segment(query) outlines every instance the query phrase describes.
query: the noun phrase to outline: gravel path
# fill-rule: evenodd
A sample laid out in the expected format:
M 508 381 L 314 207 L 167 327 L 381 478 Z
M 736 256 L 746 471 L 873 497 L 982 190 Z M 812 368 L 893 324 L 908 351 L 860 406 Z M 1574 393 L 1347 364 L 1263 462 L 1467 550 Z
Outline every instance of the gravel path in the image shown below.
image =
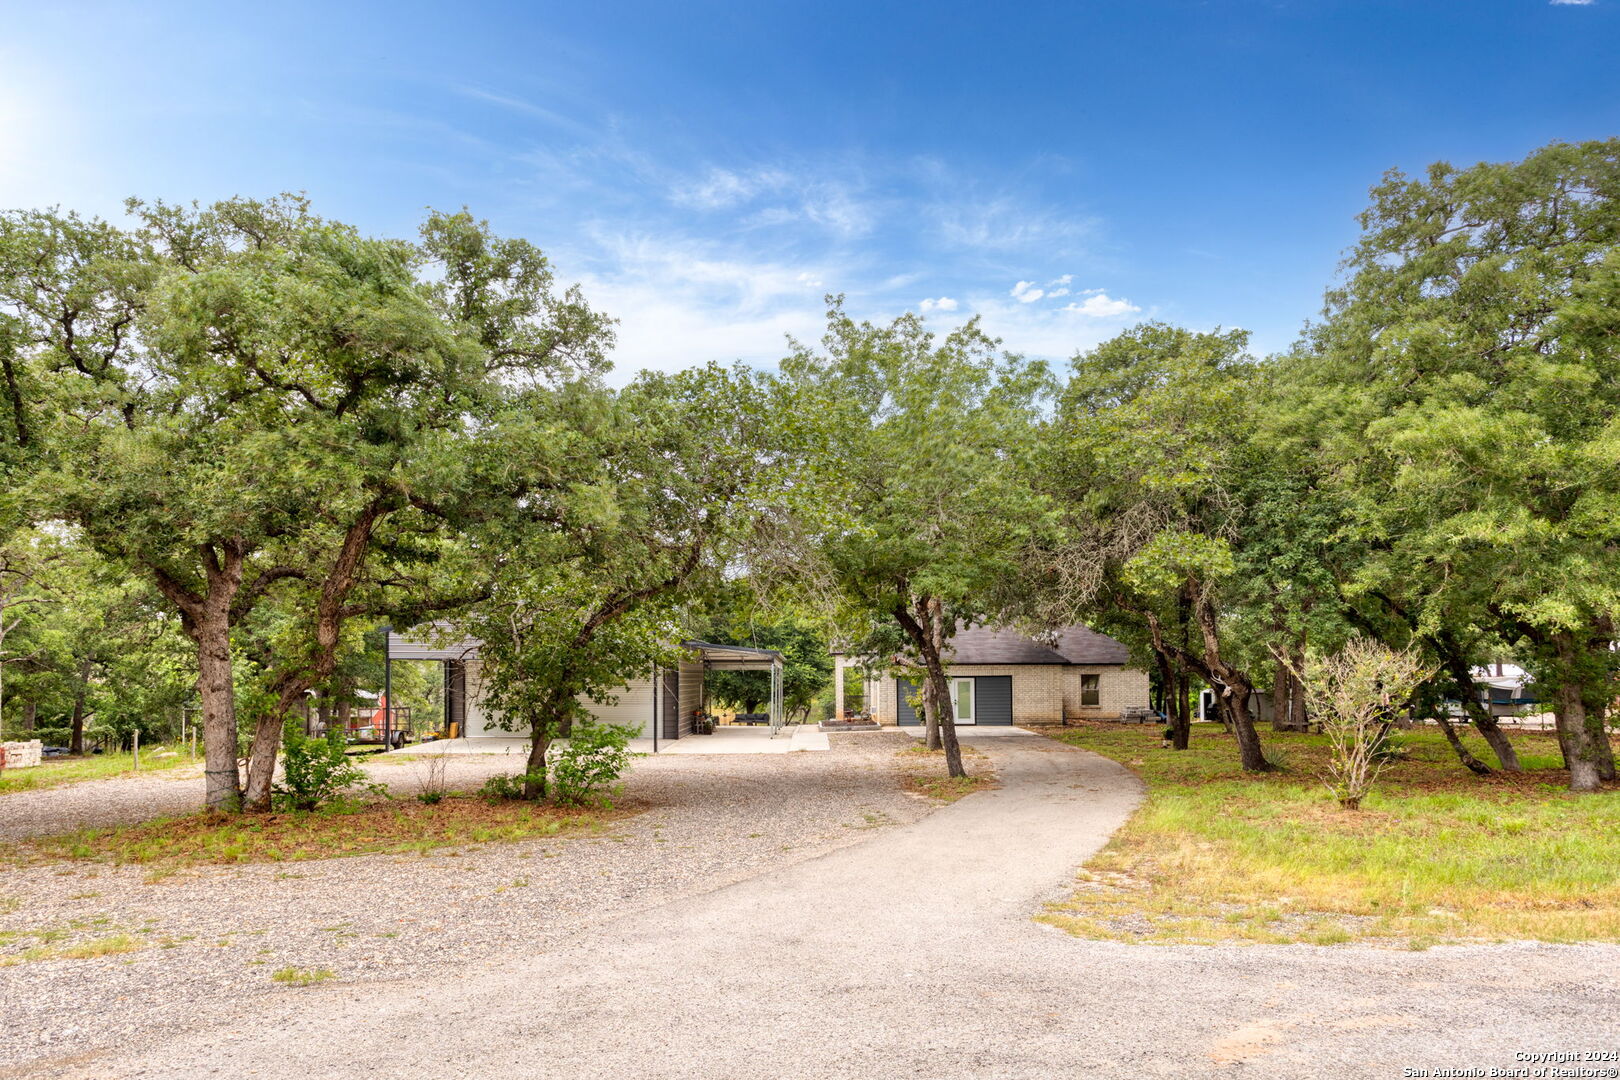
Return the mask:
M 790 816 L 795 800 L 819 801 L 801 825 L 824 838 L 816 858 L 715 859 L 708 880 L 734 884 L 661 904 L 632 887 L 617 904 L 588 904 L 545 935 L 522 923 L 547 909 L 491 909 L 502 894 L 456 905 L 457 918 L 478 910 L 490 917 L 491 945 L 449 968 L 401 965 L 393 981 L 351 981 L 338 959 L 342 983 L 212 1005 L 174 1032 L 105 1055 L 70 1039 L 22 1075 L 76 1077 L 530 1078 L 980 1077 L 1037 1080 L 1079 1076 L 1400 1077 L 1405 1069 L 1515 1068 L 1518 1054 L 1616 1051 L 1620 948 L 1479 945 L 1406 952 L 1359 947 L 1151 947 L 1078 940 L 1034 922 L 1030 916 L 1072 887 L 1073 871 L 1132 810 L 1141 786 L 1117 764 L 1033 736 L 979 741 L 1002 783 L 931 814 L 892 797 L 889 746 L 846 742 L 830 754 L 682 762 L 693 814 L 719 801 Z M 90 960 L 73 969 L 93 992 L 80 1014 L 102 1039 L 121 1009 L 152 1016 L 139 991 L 166 988 L 162 963 L 127 984 L 128 1002 L 110 1002 Z M 657 876 L 656 838 L 643 834 L 641 858 L 619 866 L 627 886 Z M 595 852 L 623 846 L 574 843 L 570 876 L 604 871 Z M 867 814 L 893 814 L 897 827 L 862 829 Z M 55 1017 L 80 1000 L 69 985 L 56 1001 Z
M 188 871 L 150 883 L 141 868 L 58 864 L 0 870 L 0 932 L 63 930 L 63 945 L 127 932 L 147 945 L 138 952 L 92 959 L 34 961 L 0 968 L 0 1068 L 117 1045 L 227 1015 L 244 1000 L 299 992 L 273 985 L 269 973 L 284 966 L 332 969 L 345 984 L 427 977 L 456 978 L 498 958 L 533 954 L 572 932 L 714 891 L 728 884 L 856 842 L 885 828 L 916 821 L 933 806 L 901 789 L 896 751 L 912 741 L 902 734 L 836 736 L 831 752 L 760 756 L 673 756 L 638 760 L 626 784 L 625 804 L 654 806 L 595 837 L 571 836 L 475 846 L 433 856 L 375 856 Z M 96 823 L 142 818 L 130 787 L 173 800 L 193 783 L 154 779 L 89 783 L 39 794 L 76 795 L 71 804 Z M 455 784 L 474 787 L 487 775 L 514 769 L 503 757 L 461 756 L 451 762 Z M 418 781 L 414 765 L 377 764 L 371 771 L 402 793 Z M 810 898 L 787 898 L 778 915 L 791 918 Z M 38 938 L 15 940 L 12 952 Z
M 141 775 L 80 782 L 52 788 L 0 795 L 0 842 L 65 832 L 84 827 L 102 827 L 126 824 L 197 811 L 205 800 L 201 765 L 187 765 Z M 413 795 L 426 779 L 427 755 L 371 757 L 362 764 L 370 779 L 386 784 L 392 794 Z M 446 756 L 446 776 L 452 787 L 477 787 L 491 774 L 521 772 L 523 761 L 515 755 L 456 755 Z

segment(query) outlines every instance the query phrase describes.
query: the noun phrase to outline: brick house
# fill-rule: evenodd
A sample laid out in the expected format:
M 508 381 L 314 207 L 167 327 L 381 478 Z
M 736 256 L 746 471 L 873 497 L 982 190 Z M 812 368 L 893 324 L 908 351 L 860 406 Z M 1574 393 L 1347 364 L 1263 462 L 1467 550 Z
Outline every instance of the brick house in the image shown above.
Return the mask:
M 959 725 L 1009 725 L 1019 723 L 1058 723 L 1068 719 L 1119 719 L 1128 706 L 1149 706 L 1149 679 L 1145 672 L 1130 666 L 1127 647 L 1085 626 L 1067 626 L 1039 640 L 1008 629 L 969 627 L 956 633 L 947 669 Z M 920 708 L 911 704 L 918 690 L 911 680 L 873 673 L 867 680 L 866 695 L 874 718 L 883 724 L 921 724 Z M 836 655 L 840 688 L 845 666 L 860 667 L 856 658 Z

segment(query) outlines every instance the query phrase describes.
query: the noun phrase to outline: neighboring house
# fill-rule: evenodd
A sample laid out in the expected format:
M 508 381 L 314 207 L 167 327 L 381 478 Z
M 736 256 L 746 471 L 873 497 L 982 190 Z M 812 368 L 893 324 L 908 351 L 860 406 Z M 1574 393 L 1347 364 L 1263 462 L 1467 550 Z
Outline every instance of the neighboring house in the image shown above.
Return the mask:
M 685 655 L 677 664 L 659 668 L 631 681 L 613 695 L 612 703 L 584 698 L 583 703 L 599 721 L 638 729 L 640 736 L 660 744 L 693 734 L 695 713 L 706 705 L 704 673 L 709 670 L 768 670 L 774 674 L 770 719 L 773 729 L 781 726 L 781 654 L 768 650 L 687 640 L 681 644 Z M 507 731 L 483 704 L 481 661 L 478 656 L 479 642 L 469 639 L 441 645 L 389 633 L 387 661 L 439 661 L 444 665 L 445 705 L 443 729 L 451 738 L 500 738 L 527 737 L 528 731 Z
M 947 669 L 957 726 L 1063 722 L 1069 719 L 1119 719 L 1128 707 L 1149 707 L 1149 681 L 1146 673 L 1130 666 L 1127 647 L 1085 626 L 1069 626 L 1039 640 L 1010 630 L 971 627 L 959 631 L 952 640 Z M 884 724 L 920 725 L 922 711 L 909 702 L 918 696 L 917 681 L 886 676 L 868 679 L 866 700 L 871 703 L 873 718 Z M 843 667 L 862 667 L 856 658 L 837 655 L 840 686 Z

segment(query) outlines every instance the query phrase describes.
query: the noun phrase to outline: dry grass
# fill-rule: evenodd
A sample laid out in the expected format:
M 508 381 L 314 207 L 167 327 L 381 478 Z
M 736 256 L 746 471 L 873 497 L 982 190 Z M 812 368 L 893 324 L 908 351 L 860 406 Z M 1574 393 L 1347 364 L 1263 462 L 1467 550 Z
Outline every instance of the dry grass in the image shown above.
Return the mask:
M 609 822 L 630 815 L 634 810 L 590 810 L 517 802 L 492 802 L 476 797 L 452 796 L 430 806 L 412 800 L 348 805 L 307 812 L 223 816 L 206 812 L 119 827 L 87 830 L 22 842 L 0 851 L 0 858 L 13 862 L 76 860 L 152 866 L 159 873 L 193 865 L 280 862 L 379 853 L 425 853 L 444 848 L 599 830 Z
M 1198 725 L 1188 752 L 1160 749 L 1158 729 L 1093 723 L 1044 733 L 1121 761 L 1142 776 L 1151 791 L 1145 805 L 1085 870 L 1072 900 L 1052 906 L 1042 919 L 1081 935 L 1150 943 L 1371 941 L 1409 948 L 1463 940 L 1620 941 L 1620 792 L 1571 796 L 1550 735 L 1514 734 L 1527 772 L 1477 778 L 1460 767 L 1437 731 L 1401 733 L 1404 756 L 1388 765 L 1362 811 L 1341 810 L 1320 781 L 1328 753 L 1323 736 L 1263 733 L 1268 746 L 1280 750 L 1285 769 L 1262 777 L 1242 774 L 1232 739 L 1214 725 Z
M 987 754 L 966 745 L 961 747 L 964 767 L 971 773 L 967 777 L 952 778 L 948 774 L 943 750 L 931 751 L 921 741 L 896 753 L 902 762 L 901 779 L 903 788 L 939 803 L 951 803 L 977 791 L 997 786 Z

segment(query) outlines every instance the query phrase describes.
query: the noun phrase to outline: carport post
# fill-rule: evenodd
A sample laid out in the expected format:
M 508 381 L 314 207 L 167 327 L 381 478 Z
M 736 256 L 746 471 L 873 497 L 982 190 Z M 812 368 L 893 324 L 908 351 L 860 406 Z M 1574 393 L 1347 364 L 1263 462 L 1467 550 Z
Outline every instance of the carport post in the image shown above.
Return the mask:
M 383 630 L 383 638 L 385 658 L 385 677 L 383 699 L 383 737 L 382 742 L 385 751 L 391 748 L 389 743 L 391 714 L 392 710 L 391 687 L 391 645 L 390 640 L 392 629 L 391 625 L 384 625 Z
M 841 721 L 845 720 L 844 705 L 845 694 L 844 673 L 844 660 L 842 656 L 835 656 L 834 689 L 835 693 L 834 708 L 834 721 Z

